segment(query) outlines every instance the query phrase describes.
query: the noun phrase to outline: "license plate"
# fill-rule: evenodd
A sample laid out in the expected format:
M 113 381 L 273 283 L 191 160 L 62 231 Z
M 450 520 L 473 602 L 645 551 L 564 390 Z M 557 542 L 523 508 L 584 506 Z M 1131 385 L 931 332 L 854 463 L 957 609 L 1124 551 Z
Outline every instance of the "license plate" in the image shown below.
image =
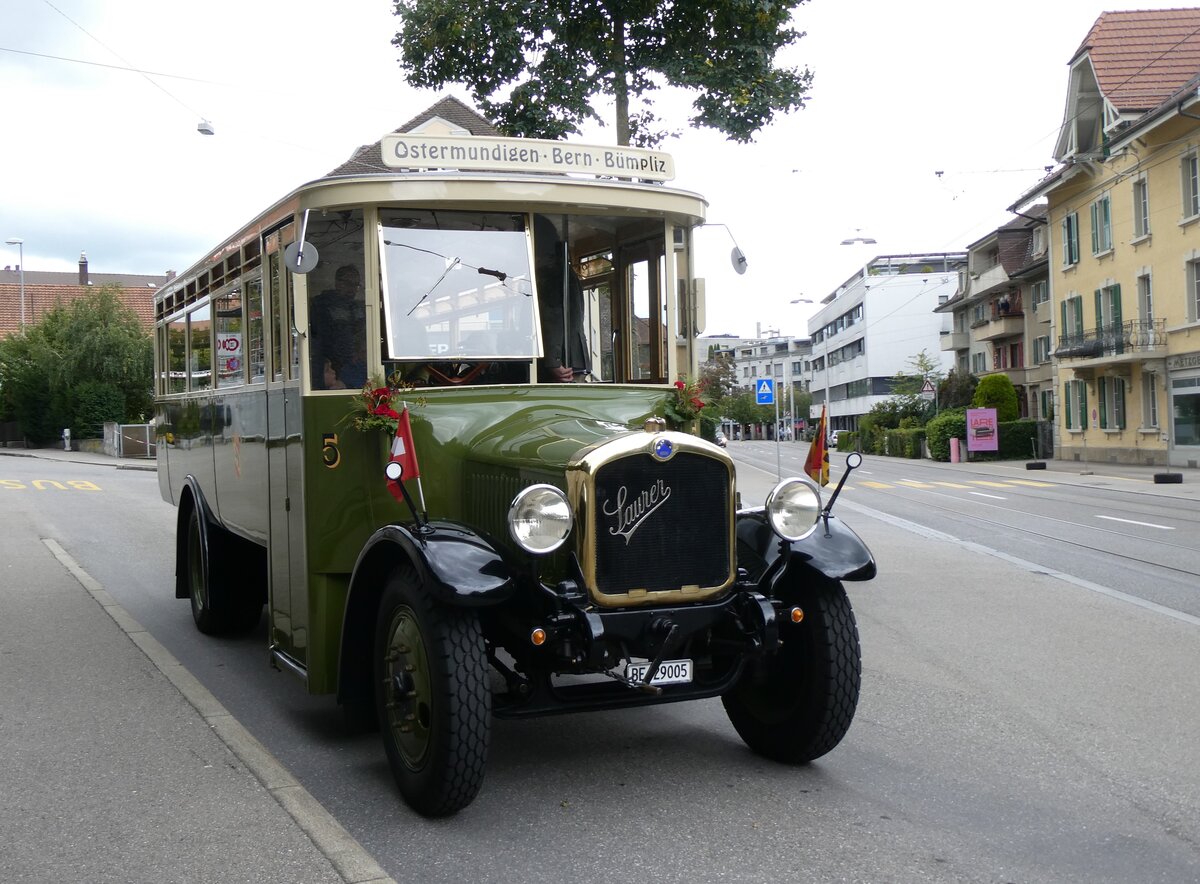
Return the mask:
M 656 672 L 651 684 L 657 685 L 692 683 L 692 659 L 663 661 Z M 650 667 L 650 662 L 630 664 L 626 670 L 626 678 L 631 681 L 642 683 Z

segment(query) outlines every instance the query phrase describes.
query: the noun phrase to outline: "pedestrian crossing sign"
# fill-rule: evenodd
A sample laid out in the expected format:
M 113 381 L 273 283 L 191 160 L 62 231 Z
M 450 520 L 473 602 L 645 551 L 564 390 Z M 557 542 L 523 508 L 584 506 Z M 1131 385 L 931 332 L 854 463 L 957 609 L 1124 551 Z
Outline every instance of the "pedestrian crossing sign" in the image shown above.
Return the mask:
M 773 379 L 756 379 L 756 404 L 761 405 L 770 405 L 774 403 L 774 384 Z

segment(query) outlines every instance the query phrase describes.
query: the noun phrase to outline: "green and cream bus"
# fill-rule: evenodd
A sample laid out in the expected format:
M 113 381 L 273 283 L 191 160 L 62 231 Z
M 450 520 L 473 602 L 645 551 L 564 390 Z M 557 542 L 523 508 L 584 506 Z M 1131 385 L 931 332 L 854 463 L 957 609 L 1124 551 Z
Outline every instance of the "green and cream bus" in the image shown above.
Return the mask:
M 857 702 L 861 669 L 857 628 L 842 582 L 872 578 L 876 564 L 863 542 L 821 504 L 821 489 L 806 477 L 784 479 L 763 502 L 740 509 L 733 460 L 678 418 L 676 381 L 696 376 L 704 290 L 695 274 L 695 230 L 705 222 L 705 200 L 671 185 L 672 159 L 660 152 L 529 140 L 396 133 L 379 142 L 379 160 L 301 185 L 156 293 L 156 421 L 161 494 L 177 507 L 176 596 L 188 600 L 198 629 L 211 634 L 255 629 L 265 616 L 271 659 L 317 693 L 335 695 L 353 719 L 377 722 L 400 794 L 417 812 L 437 817 L 468 805 L 481 786 L 493 719 L 721 697 L 736 730 L 754 751 L 785 762 L 806 762 L 832 749 L 848 730 Z M 411 435 L 389 431 L 402 407 Z M 391 403 L 364 421 L 364 402 Z

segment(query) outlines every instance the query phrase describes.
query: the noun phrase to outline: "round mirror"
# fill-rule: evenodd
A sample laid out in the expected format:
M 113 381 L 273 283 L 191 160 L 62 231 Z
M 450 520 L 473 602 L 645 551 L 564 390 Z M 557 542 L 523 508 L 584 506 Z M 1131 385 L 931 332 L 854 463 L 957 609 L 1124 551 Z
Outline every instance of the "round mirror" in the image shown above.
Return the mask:
M 733 268 L 739 275 L 744 274 L 747 268 L 748 264 L 743 252 L 736 245 L 731 252 L 731 261 Z
M 319 259 L 319 253 L 315 246 L 306 242 L 293 242 L 286 247 L 284 253 L 284 264 L 292 272 L 298 274 L 305 274 L 309 272 L 316 266 Z
M 861 453 L 856 452 L 852 452 L 847 455 L 846 462 L 847 469 L 853 469 L 859 467 L 862 462 L 862 457 Z
M 389 461 L 385 466 L 385 474 L 388 479 L 392 481 L 399 481 L 403 474 L 403 469 L 401 463 L 394 461 Z

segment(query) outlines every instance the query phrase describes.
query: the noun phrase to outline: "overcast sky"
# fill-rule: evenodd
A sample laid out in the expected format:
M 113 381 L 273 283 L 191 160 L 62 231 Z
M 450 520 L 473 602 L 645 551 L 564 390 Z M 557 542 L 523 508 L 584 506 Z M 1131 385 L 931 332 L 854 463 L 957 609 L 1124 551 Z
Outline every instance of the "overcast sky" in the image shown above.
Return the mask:
M 388 0 L 178 3 L 148 0 L 0 0 L 0 236 L 23 239 L 27 270 L 73 270 L 84 250 L 94 272 L 160 273 L 183 269 L 274 201 L 339 164 L 359 145 L 375 141 L 444 95 L 405 86 L 391 42 L 397 25 Z M 677 186 L 699 192 L 709 200 L 709 220 L 726 224 L 749 261 L 742 277 L 729 270 L 730 235 L 718 226 L 701 230 L 699 272 L 708 278 L 708 333 L 755 334 L 759 326 L 801 336 L 815 307 L 790 300 L 824 297 L 873 255 L 960 250 L 1013 217 L 1004 209 L 1044 174 L 1063 115 L 1068 62 L 1101 11 L 1190 5 L 1092 0 L 1012 0 L 987 5 L 951 0 L 813 0 L 795 14 L 806 35 L 782 62 L 810 66 L 816 79 L 808 107 L 774 122 L 750 146 L 726 142 L 716 133 L 686 128 L 686 104 L 667 94 L 656 112 L 684 135 L 663 145 L 676 158 Z M 17 264 L 17 248 L 0 243 L 0 266 Z M 840 240 L 858 235 L 878 240 L 875 246 L 839 246 Z M 586 132 L 588 142 L 612 142 L 612 127 Z M 201 119 L 212 121 L 213 137 L 196 132 Z

